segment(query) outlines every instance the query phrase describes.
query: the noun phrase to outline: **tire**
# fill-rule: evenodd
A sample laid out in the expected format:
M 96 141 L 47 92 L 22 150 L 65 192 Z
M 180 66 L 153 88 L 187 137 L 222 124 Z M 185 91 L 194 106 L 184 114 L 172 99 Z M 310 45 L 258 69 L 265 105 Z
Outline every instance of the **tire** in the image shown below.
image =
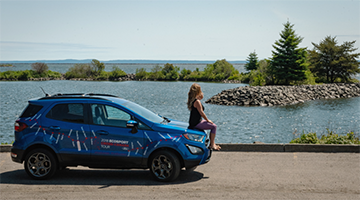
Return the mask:
M 24 165 L 25 170 L 30 177 L 37 180 L 49 179 L 50 178 L 55 174 L 57 167 L 57 163 L 55 158 L 53 154 L 47 150 L 45 149 L 39 148 L 31 151 L 26 155 Z
M 152 175 L 156 180 L 166 182 L 172 181 L 176 179 L 178 177 L 181 170 L 180 162 L 178 157 L 173 153 L 168 151 L 159 151 L 152 156 L 150 160 L 150 171 Z

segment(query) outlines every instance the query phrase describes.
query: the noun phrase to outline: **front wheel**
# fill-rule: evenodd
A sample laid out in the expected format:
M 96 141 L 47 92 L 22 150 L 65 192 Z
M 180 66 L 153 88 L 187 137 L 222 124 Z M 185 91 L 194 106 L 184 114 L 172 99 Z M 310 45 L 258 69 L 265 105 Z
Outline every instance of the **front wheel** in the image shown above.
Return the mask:
M 57 164 L 55 158 L 52 153 L 45 149 L 39 148 L 40 149 L 35 149 L 31 151 L 26 155 L 24 165 L 25 170 L 27 173 L 31 178 L 40 180 L 41 179 L 47 179 L 53 176 L 56 171 L 57 167 Z
M 180 162 L 177 156 L 171 152 L 165 151 L 160 151 L 151 157 L 150 162 L 150 171 L 152 175 L 156 180 L 161 181 L 167 182 L 168 181 L 172 181 L 176 179 L 179 175 L 181 169 L 180 164 Z

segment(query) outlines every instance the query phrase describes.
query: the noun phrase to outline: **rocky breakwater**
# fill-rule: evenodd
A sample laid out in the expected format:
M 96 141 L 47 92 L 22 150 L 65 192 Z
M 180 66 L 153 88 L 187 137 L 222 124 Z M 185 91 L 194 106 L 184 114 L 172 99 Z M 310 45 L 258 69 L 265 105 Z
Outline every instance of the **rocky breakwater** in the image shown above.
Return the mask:
M 224 105 L 253 106 L 264 106 L 285 105 L 301 103 L 305 101 L 319 99 L 330 99 L 339 98 L 360 97 L 360 83 L 339 83 L 335 84 L 311 85 L 289 86 L 250 86 L 240 87 L 223 91 L 207 100 L 206 103 Z

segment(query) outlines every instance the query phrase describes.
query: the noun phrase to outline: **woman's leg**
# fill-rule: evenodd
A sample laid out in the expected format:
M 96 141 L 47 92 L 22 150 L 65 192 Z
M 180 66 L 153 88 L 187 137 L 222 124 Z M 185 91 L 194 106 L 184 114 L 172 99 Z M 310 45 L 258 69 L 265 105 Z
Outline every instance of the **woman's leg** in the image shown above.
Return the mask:
M 202 120 L 199 124 L 195 126 L 195 128 L 203 130 L 209 130 L 210 128 L 210 148 L 217 150 L 220 150 L 221 148 L 220 146 L 215 144 L 215 139 L 217 127 L 216 124 L 205 121 L 207 120 Z

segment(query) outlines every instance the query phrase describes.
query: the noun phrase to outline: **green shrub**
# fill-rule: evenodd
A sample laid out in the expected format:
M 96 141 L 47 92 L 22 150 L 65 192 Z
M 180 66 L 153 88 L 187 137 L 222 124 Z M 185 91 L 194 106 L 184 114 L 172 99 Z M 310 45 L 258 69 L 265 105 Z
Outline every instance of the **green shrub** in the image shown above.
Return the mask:
M 46 75 L 48 76 L 46 77 L 53 78 L 61 78 L 62 76 L 62 74 L 61 73 L 49 70 L 48 70 Z
M 183 68 L 185 69 L 181 70 L 180 75 L 180 79 L 184 80 L 188 79 L 188 77 L 191 73 L 193 71 Z
M 126 76 L 126 73 L 117 66 L 113 66 L 112 69 L 112 70 L 109 74 L 109 79 L 113 80 L 121 77 Z
M 143 79 L 147 79 L 148 77 L 148 71 L 147 73 L 145 68 L 139 68 L 141 69 L 136 69 L 136 74 L 135 72 L 136 79 L 143 80 Z
M 92 73 L 92 70 L 89 64 L 75 64 L 73 67 L 69 68 L 69 70 L 65 73 L 65 77 L 68 78 L 86 78 L 91 77 Z
M 163 78 L 166 80 L 176 80 L 180 77 L 179 74 L 180 68 L 176 66 L 173 66 L 173 64 L 166 63 L 162 69 L 162 72 L 165 77 Z
M 316 135 L 316 133 L 312 133 L 304 134 L 301 135 L 300 138 L 293 139 L 290 143 L 310 144 L 360 144 L 359 138 L 354 136 L 354 132 L 350 132 L 345 135 L 339 135 L 332 132 L 328 130 L 328 134 L 326 135 L 322 135 L 320 138 L 320 140 Z
M 30 80 L 28 79 L 32 78 L 32 74 L 30 70 L 24 70 L 26 71 L 21 71 L 23 72 L 19 75 L 18 80 Z
M 297 143 L 312 144 L 316 144 L 320 143 L 318 137 L 317 139 L 316 133 L 310 133 L 306 134 L 303 134 L 299 137 L 301 138 L 297 138 L 291 141 L 290 143 Z
M 93 78 L 96 80 L 108 80 L 109 78 L 109 76 L 111 72 L 102 71 L 98 71 L 97 74 L 99 74 L 95 77 Z

